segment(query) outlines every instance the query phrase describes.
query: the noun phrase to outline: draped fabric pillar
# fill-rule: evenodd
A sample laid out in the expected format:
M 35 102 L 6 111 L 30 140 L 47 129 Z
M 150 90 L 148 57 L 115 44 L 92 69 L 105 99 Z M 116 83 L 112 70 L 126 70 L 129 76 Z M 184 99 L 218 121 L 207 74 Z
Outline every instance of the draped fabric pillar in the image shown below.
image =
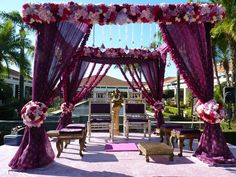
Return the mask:
M 72 56 L 76 50 L 84 35 L 88 25 L 81 23 L 77 24 L 73 24 L 68 22 L 59 22 L 57 23 L 45 24 L 41 24 L 37 26 L 37 37 L 35 50 L 34 63 L 33 83 L 32 94 L 32 101 L 36 101 L 44 103 L 49 104 L 52 99 L 56 87 L 62 74 L 67 67 L 71 64 L 72 60 Z M 10 162 L 9 165 L 12 169 L 21 170 L 31 169 L 45 166 L 53 162 L 55 156 L 50 143 L 47 135 L 43 126 L 39 127 L 26 127 L 23 138 L 18 150 L 13 158 Z
M 210 34 L 211 24 L 205 23 L 189 23 L 177 23 L 173 24 L 160 24 L 160 28 L 163 35 L 164 40 L 169 47 L 170 53 L 180 73 L 188 86 L 194 95 L 203 103 L 205 103 L 213 99 L 213 86 L 213 70 L 211 57 Z M 205 122 L 204 130 L 201 137 L 198 147 L 195 154 L 199 159 L 209 164 L 213 165 L 219 163 L 235 163 L 235 159 L 233 155 L 230 151 L 227 145 L 224 137 L 221 130 L 219 123 L 215 124 L 210 124 Z

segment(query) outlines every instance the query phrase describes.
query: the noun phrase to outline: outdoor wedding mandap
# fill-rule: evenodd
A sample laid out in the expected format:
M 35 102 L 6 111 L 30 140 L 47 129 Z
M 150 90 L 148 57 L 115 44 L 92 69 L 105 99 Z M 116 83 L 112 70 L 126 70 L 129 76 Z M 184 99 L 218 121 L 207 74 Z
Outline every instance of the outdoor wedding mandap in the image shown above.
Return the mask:
M 21 111 L 23 121 L 26 126 L 23 138 L 18 150 L 9 165 L 12 169 L 21 170 L 31 169 L 45 166 L 53 162 L 55 156 L 43 124 L 46 119 L 47 106 L 51 103 L 54 97 L 62 90 L 64 101 L 62 105 L 62 114 L 57 129 L 63 128 L 71 122 L 72 113 L 74 105 L 87 96 L 105 76 L 112 64 L 116 64 L 131 87 L 135 92 L 135 88 L 128 78 L 121 65 L 126 65 L 136 86 L 141 90 L 146 102 L 153 107 L 158 128 L 164 123 L 162 112 L 163 106 L 161 102 L 163 91 L 163 86 L 167 52 L 169 52 L 180 73 L 193 94 L 198 98 L 197 113 L 204 122 L 204 129 L 197 149 L 193 155 L 208 164 L 232 164 L 236 162 L 226 143 L 219 124 L 224 117 L 223 107 L 213 99 L 213 71 L 211 55 L 210 33 L 211 27 L 225 16 L 224 7 L 213 4 L 199 4 L 191 3 L 183 4 L 141 5 L 121 4 L 108 5 L 102 4 L 96 5 L 92 4 L 82 5 L 72 2 L 64 4 L 55 4 L 51 3 L 39 4 L 23 4 L 23 21 L 37 31 L 34 61 L 32 101 L 26 104 Z M 143 49 L 111 48 L 106 49 L 102 48 L 86 47 L 86 43 L 90 35 L 91 30 L 95 24 L 104 25 L 122 25 L 128 23 L 156 23 L 159 27 L 165 43 L 154 50 Z M 134 64 L 138 64 L 149 88 L 149 93 L 143 84 Z M 81 81 L 88 68 L 89 63 L 93 63 L 92 70 L 83 87 Z M 95 77 L 91 81 L 91 75 L 97 63 L 101 64 Z M 80 85 L 82 89 L 77 92 Z

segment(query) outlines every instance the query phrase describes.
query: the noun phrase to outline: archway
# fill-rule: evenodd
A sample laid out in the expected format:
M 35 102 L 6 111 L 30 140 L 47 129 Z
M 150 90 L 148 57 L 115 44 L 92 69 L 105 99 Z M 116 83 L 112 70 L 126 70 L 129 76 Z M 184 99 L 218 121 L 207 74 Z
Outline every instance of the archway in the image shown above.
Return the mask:
M 133 5 L 128 4 L 107 6 L 103 4 L 97 5 L 81 5 L 71 2 L 67 4 L 54 4 L 50 3 L 42 4 L 25 4 L 23 7 L 23 20 L 37 30 L 37 40 L 35 52 L 35 59 L 33 81 L 33 96 L 32 100 L 22 111 L 22 117 L 27 127 L 21 144 L 15 156 L 9 164 L 11 168 L 20 170 L 40 167 L 48 164 L 52 162 L 54 158 L 54 154 L 44 128 L 41 125 L 45 119 L 46 105 L 50 102 L 57 90 L 59 81 L 61 77 L 70 78 L 70 66 L 77 67 L 81 70 L 71 70 L 74 72 L 81 71 L 80 76 L 87 64 L 81 60 L 76 62 L 75 52 L 83 52 L 87 50 L 85 47 L 92 25 L 97 23 L 101 25 L 111 24 L 140 23 L 145 23 L 154 22 L 160 24 L 162 34 L 174 61 L 190 89 L 199 99 L 199 116 L 205 120 L 205 128 L 198 148 L 195 154 L 200 159 L 212 164 L 219 163 L 235 163 L 235 159 L 229 149 L 224 138 L 218 121 L 224 116 L 216 112 L 222 108 L 216 109 L 211 109 L 211 115 L 206 107 L 220 106 L 213 101 L 213 76 L 211 58 L 210 38 L 209 34 L 212 24 L 222 19 L 225 14 L 223 8 L 220 6 L 209 4 L 196 4 L 192 3 L 173 5 Z M 158 102 L 161 98 L 162 92 L 161 87 L 157 89 L 150 88 L 157 97 L 152 103 L 158 111 Z M 162 79 L 161 70 L 158 71 L 160 78 L 157 84 L 161 85 Z M 143 71 L 152 74 L 151 72 L 143 68 Z M 158 63 L 152 67 L 157 70 Z M 147 68 L 152 68 L 149 64 Z M 72 78 L 71 83 L 75 83 Z M 98 60 L 98 57 L 92 60 Z M 81 55 L 77 55 L 79 59 Z M 136 58 L 132 56 L 129 58 Z

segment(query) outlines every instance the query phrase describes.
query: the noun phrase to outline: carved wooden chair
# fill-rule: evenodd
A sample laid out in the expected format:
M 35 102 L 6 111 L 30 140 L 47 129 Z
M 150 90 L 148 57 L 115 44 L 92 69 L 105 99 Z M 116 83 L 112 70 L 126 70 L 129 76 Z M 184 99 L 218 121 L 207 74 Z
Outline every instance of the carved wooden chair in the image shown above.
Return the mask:
M 135 130 L 142 129 L 144 132 L 144 137 L 146 137 L 146 133 L 148 133 L 148 137 L 150 140 L 151 136 L 151 122 L 148 115 L 146 113 L 146 103 L 145 103 L 141 100 L 140 100 L 135 103 L 134 104 L 133 99 L 131 103 L 129 103 L 129 102 L 128 98 L 127 100 L 124 100 L 124 134 L 128 140 L 129 136 L 130 129 L 131 130 Z
M 111 101 L 106 99 L 101 100 L 95 99 L 97 100 L 91 99 L 89 99 L 89 112 L 87 126 L 88 136 L 89 142 L 90 140 L 92 130 L 108 130 L 110 135 L 110 137 L 113 142 L 113 127 L 112 112 Z

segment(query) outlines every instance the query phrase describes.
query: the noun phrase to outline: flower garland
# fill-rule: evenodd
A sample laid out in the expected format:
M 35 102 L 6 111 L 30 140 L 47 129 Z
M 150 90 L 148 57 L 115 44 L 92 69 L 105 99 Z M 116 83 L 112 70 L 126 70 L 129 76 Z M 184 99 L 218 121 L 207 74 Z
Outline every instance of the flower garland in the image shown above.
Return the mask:
M 121 25 L 127 23 L 161 23 L 190 22 L 188 23 L 195 22 L 201 23 L 204 22 L 209 22 L 213 23 L 221 20 L 225 16 L 225 12 L 223 7 L 219 5 L 213 4 L 199 4 L 195 3 L 177 4 L 146 5 L 140 5 L 124 4 L 120 5 L 116 4 L 112 5 L 98 4 L 99 5 L 89 4 L 79 4 L 72 2 L 57 4 L 52 3 L 36 4 L 27 3 L 23 5 L 23 19 L 26 23 L 30 24 L 37 23 L 50 23 L 58 21 L 80 22 L 84 22 L 88 24 L 98 24 L 102 25 L 107 24 L 117 24 Z
M 24 105 L 24 106 L 21 111 L 21 116 L 23 120 L 23 122 L 26 126 L 31 127 L 40 127 L 46 119 L 46 113 L 48 109 L 48 107 L 43 103 L 35 101 L 31 101 Z
M 60 106 L 62 112 L 65 113 L 70 113 L 74 111 L 74 105 L 71 103 L 67 103 L 65 102 L 61 104 L 61 108 Z
M 151 52 L 152 51 L 140 49 L 130 49 L 128 50 L 130 51 L 125 53 L 125 50 L 121 48 L 107 48 L 104 52 L 102 51 L 98 48 L 89 47 L 85 47 L 84 50 L 79 52 L 78 54 L 80 57 L 99 58 L 126 58 L 145 59 L 156 59 L 160 57 L 160 53 L 159 50 L 155 50 Z
M 219 104 L 214 100 L 213 99 L 205 103 L 203 103 L 200 101 L 197 102 L 194 109 L 199 117 L 205 121 L 206 122 L 212 124 L 220 123 L 225 117 L 225 112 L 223 106 L 224 105 Z

